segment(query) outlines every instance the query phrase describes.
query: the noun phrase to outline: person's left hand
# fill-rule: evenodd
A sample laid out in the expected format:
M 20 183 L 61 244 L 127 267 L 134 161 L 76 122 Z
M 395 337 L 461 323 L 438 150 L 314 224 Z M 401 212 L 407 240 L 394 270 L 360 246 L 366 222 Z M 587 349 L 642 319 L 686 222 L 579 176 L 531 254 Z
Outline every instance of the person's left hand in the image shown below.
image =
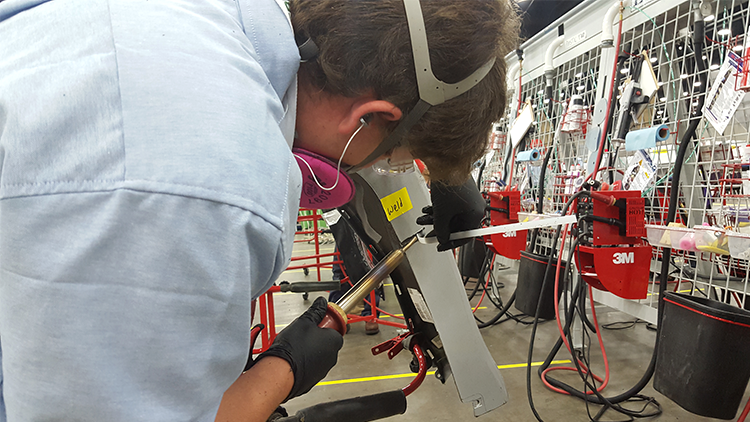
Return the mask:
M 438 251 L 443 251 L 455 248 L 466 243 L 472 239 L 449 240 L 451 233 L 479 228 L 485 214 L 486 202 L 479 191 L 475 181 L 471 178 L 461 186 L 448 186 L 434 180 L 431 185 L 431 193 L 432 205 L 422 208 L 423 215 L 417 219 L 417 224 L 424 225 L 433 225 L 438 241 Z

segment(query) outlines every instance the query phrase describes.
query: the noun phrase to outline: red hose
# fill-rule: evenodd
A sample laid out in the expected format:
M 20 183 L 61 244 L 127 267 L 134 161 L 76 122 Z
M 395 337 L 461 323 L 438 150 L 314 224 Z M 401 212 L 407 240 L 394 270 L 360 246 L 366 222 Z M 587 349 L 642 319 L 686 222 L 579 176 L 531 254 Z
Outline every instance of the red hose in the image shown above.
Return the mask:
M 601 336 L 601 329 L 599 329 L 594 304 L 592 298 L 591 301 L 593 324 L 597 327 L 597 336 L 604 361 L 605 369 L 605 378 L 603 379 L 592 373 L 595 380 L 602 383 L 596 390 L 600 392 L 607 386 L 610 374 L 608 360 Z M 542 372 L 542 382 L 550 389 L 559 393 L 569 395 L 566 391 L 553 386 L 546 379 L 547 373 L 553 370 L 572 370 L 577 371 L 577 369 L 572 367 L 556 367 L 550 368 Z M 556 321 L 561 338 L 572 356 L 574 355 L 565 335 L 562 326 L 559 311 L 559 302 L 555 302 L 555 307 Z M 560 270 L 562 262 L 562 251 L 558 256 L 555 280 L 554 299 L 558 298 Z M 567 237 L 567 225 L 563 232 L 560 251 L 564 249 L 565 238 Z M 583 372 L 586 374 L 590 371 L 579 359 L 578 362 Z M 592 288 L 589 284 L 589 296 L 591 298 Z M 593 394 L 593 391 L 588 391 L 587 394 Z
M 484 298 L 486 294 L 487 290 L 490 285 L 491 277 L 491 272 L 495 262 L 496 254 L 492 259 L 490 266 L 490 271 L 488 274 L 486 283 L 479 301 L 475 307 L 473 308 L 472 313 L 475 313 L 477 309 L 479 309 Z M 479 283 L 479 280 L 477 280 L 477 283 Z
M 622 34 L 622 26 L 623 22 L 622 17 L 622 6 L 621 4 L 620 18 L 619 23 L 617 40 L 615 46 L 615 58 L 611 75 L 607 106 L 606 110 L 609 111 L 613 100 L 614 86 L 614 82 L 616 78 L 617 67 L 619 51 L 621 46 Z M 599 144 L 599 149 L 597 152 L 597 159 L 594 170 L 586 179 L 587 180 L 591 178 L 594 180 L 601 164 L 602 153 L 606 139 L 608 129 L 609 117 L 604 122 L 601 136 Z

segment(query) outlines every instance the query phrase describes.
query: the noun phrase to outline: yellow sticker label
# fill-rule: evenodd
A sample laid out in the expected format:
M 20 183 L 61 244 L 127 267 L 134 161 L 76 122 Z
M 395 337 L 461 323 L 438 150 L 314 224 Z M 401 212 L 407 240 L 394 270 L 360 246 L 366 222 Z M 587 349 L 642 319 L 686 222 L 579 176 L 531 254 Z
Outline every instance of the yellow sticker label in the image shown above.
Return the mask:
M 406 188 L 403 188 L 381 199 L 381 203 L 386 214 L 388 221 L 391 221 L 407 212 L 413 208 L 408 192 Z

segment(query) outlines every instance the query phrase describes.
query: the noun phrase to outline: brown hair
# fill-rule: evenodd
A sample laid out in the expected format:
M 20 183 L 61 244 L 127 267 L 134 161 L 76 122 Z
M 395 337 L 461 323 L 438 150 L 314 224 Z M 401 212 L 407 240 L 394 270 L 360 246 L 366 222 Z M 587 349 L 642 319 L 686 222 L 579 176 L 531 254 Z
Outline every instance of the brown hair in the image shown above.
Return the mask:
M 476 86 L 465 93 L 442 104 L 432 107 L 410 131 L 406 139 L 413 155 L 424 161 L 434 179 L 457 183 L 466 179 L 473 163 L 485 152 L 492 124 L 502 117 L 506 104 L 506 67 L 504 56 L 518 45 L 520 22 L 515 8 L 509 0 L 421 0 L 433 72 L 437 78 L 450 84 L 464 79 L 494 56 L 496 60 L 491 72 Z M 414 107 L 419 98 L 411 46 L 403 0 L 294 0 L 289 3 L 292 21 L 296 34 L 310 37 L 317 45 L 320 51 L 316 59 L 302 64 L 300 70 L 301 80 L 329 93 L 353 97 L 373 90 L 379 98 L 394 103 L 406 114 Z

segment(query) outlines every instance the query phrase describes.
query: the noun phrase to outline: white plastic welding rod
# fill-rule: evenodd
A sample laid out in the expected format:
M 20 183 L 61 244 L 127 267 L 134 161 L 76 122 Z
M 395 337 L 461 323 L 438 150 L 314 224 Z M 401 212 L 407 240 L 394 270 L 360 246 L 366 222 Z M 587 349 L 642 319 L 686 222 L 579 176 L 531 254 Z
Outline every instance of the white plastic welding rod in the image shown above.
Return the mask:
M 576 215 L 569 215 L 567 216 L 541 218 L 532 221 L 508 224 L 479 229 L 451 233 L 450 240 L 456 240 L 477 237 L 494 234 L 504 233 L 514 231 L 522 231 L 536 228 L 551 227 L 576 223 Z M 437 243 L 437 239 L 435 236 L 425 237 L 418 233 L 417 237 L 420 243 L 427 244 Z

